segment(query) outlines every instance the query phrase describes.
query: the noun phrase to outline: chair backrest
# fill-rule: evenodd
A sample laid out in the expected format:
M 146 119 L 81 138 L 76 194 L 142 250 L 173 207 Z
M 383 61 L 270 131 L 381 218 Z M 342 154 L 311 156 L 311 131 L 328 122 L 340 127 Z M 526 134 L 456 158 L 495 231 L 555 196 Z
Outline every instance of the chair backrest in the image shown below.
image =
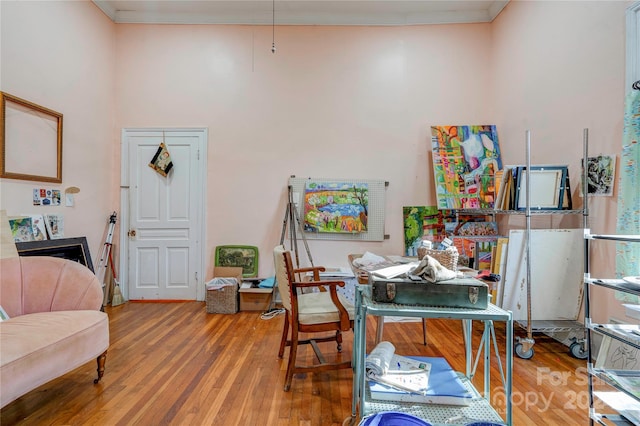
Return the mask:
M 291 312 L 291 288 L 286 256 L 290 256 L 290 252 L 281 245 L 274 247 L 274 258 L 275 274 L 279 292 L 281 297 L 284 308 Z
M 0 259 L 0 303 L 10 317 L 39 312 L 46 312 L 76 310 L 101 310 L 103 299 L 102 286 L 94 273 L 84 266 L 77 262 L 51 256 L 29 256 L 23 257 Z

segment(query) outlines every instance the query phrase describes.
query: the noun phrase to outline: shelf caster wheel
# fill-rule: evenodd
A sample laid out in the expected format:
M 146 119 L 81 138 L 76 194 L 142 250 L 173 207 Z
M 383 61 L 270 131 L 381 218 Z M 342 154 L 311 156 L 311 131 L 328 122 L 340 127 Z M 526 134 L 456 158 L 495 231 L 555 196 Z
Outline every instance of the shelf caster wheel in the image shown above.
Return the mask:
M 518 357 L 524 359 L 530 359 L 534 356 L 534 351 L 533 347 L 529 348 L 529 350 L 525 351 L 523 349 L 523 344 L 518 342 L 515 346 L 515 352 Z
M 575 342 L 571 344 L 569 348 L 571 355 L 578 359 L 586 359 L 588 355 L 587 351 L 583 349 L 583 347 L 582 343 L 576 342 Z

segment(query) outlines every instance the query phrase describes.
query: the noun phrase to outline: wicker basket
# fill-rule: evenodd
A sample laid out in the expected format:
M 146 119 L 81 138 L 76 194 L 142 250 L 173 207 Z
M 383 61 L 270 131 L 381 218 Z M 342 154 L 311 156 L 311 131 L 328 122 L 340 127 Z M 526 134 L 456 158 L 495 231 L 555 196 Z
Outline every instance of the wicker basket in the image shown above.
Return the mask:
M 450 270 L 455 271 L 457 270 L 458 260 L 459 255 L 457 250 L 448 249 L 450 250 L 440 250 L 430 249 L 423 247 L 418 247 L 418 257 L 420 260 L 424 258 L 424 256 L 428 255 L 437 260 L 441 265 Z
M 230 285 L 226 285 L 218 289 L 206 290 L 206 313 L 216 313 L 229 314 L 238 312 L 238 284 L 234 284 Z

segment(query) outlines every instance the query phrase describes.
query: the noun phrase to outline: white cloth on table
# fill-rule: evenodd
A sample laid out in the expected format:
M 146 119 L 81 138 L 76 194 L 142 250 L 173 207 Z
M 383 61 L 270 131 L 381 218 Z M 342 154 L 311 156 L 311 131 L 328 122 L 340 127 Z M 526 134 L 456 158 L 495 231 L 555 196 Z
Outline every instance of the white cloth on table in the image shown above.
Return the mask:
M 464 276 L 459 272 L 450 270 L 445 267 L 433 257 L 426 255 L 415 268 L 409 271 L 409 275 L 414 275 L 419 276 L 432 283 L 458 278 Z

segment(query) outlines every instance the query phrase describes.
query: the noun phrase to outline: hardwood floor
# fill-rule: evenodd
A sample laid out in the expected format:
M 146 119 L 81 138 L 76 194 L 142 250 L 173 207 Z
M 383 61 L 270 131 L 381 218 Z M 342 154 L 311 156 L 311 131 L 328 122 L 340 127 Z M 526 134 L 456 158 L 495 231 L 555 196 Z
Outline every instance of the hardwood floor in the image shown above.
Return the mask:
M 110 318 L 111 343 L 107 357 L 105 376 L 99 384 L 94 385 L 96 363 L 89 363 L 25 395 L 0 411 L 0 425 L 237 425 L 318 426 L 341 425 L 351 415 L 352 371 L 343 370 L 294 378 L 289 393 L 282 390 L 287 356 L 281 361 L 277 356 L 283 317 L 262 320 L 259 312 L 243 312 L 233 315 L 207 314 L 203 302 L 173 303 L 129 303 L 105 309 Z M 571 357 L 567 347 L 543 335 L 535 335 L 535 356 L 530 360 L 514 359 L 514 425 L 583 425 L 588 424 L 586 362 Z M 464 357 L 460 320 L 428 320 L 428 346 L 422 346 L 422 329 L 420 323 L 385 323 L 385 339 L 393 342 L 398 353 L 428 356 L 445 356 L 454 368 L 464 372 Z M 492 398 L 499 411 L 504 409 L 504 395 L 499 388 L 499 372 L 492 366 Z M 351 357 L 352 335 L 346 334 L 342 357 Z M 375 330 L 373 319 L 369 318 L 368 348 L 372 348 Z M 496 324 L 499 345 L 504 343 L 502 324 Z M 482 389 L 481 373 L 474 380 L 477 388 Z M 335 348 L 332 344 L 322 344 L 328 354 Z M 310 347 L 303 356 L 308 360 L 313 359 Z M 476 345 L 481 331 L 474 330 Z

